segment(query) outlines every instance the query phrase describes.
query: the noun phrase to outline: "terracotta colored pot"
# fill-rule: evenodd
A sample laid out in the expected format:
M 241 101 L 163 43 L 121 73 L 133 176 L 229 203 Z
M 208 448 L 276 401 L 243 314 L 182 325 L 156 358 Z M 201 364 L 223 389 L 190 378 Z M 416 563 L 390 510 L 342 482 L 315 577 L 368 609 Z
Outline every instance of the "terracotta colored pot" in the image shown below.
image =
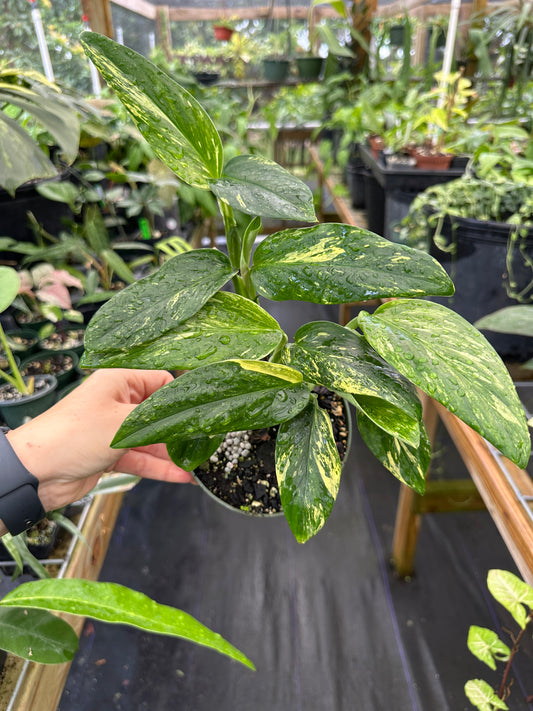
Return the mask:
M 450 167 L 453 156 L 452 154 L 426 154 L 415 152 L 414 155 L 417 167 L 418 167 L 424 170 L 446 170 Z
M 234 30 L 228 27 L 215 25 L 213 29 L 214 29 L 214 34 L 216 39 L 220 41 L 226 41 L 230 40 Z

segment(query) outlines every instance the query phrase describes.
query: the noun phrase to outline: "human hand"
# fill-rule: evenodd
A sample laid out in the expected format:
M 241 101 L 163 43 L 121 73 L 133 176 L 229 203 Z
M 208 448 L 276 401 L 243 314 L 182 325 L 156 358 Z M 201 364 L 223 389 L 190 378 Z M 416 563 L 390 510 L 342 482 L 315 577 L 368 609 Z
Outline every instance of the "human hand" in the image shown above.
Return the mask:
M 194 481 L 192 476 L 175 465 L 169 458 L 164 444 L 157 444 L 126 450 L 113 449 L 109 446 L 115 434 L 126 417 L 136 406 L 159 388 L 172 380 L 172 375 L 165 371 L 114 369 L 104 369 L 95 372 L 66 397 L 44 413 L 8 433 L 7 438 L 24 466 L 39 480 L 38 493 L 45 511 L 51 511 L 80 499 L 96 485 L 102 473 L 110 469 L 162 481 L 186 483 Z

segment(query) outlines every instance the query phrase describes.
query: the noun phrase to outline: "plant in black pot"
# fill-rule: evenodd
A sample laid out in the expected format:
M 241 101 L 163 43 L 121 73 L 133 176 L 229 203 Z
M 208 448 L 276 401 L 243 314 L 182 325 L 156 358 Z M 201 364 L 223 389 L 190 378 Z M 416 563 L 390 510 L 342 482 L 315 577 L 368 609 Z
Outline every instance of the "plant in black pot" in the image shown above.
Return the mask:
M 533 206 L 532 202 L 533 170 L 533 139 L 514 125 L 494 127 L 495 139 L 482 143 L 476 151 L 471 165 L 461 178 L 429 188 L 415 198 L 405 219 L 403 228 L 405 238 L 427 246 L 430 251 L 445 267 L 455 282 L 456 292 L 451 303 L 451 307 L 472 323 L 489 312 L 514 304 L 533 302 Z M 519 335 L 494 334 L 487 336 L 501 356 L 510 361 L 523 361 L 532 356 L 530 341 Z
M 5 423 L 11 427 L 16 427 L 24 422 L 26 417 L 32 417 L 46 410 L 54 401 L 57 382 L 53 375 L 44 375 L 36 377 L 23 377 L 14 356 L 3 328 L 0 323 L 0 344 L 8 363 L 8 369 L 0 371 L 0 379 L 5 382 L 0 387 L 0 414 Z M 19 290 L 20 280 L 16 271 L 10 267 L 0 266 L 0 313 L 2 313 L 11 305 Z
M 373 453 L 398 478 L 422 493 L 431 452 L 416 386 L 438 400 L 521 466 L 529 460 L 530 440 L 524 413 L 506 368 L 478 330 L 446 307 L 418 298 L 430 294 L 451 295 L 454 286 L 442 267 L 426 253 L 393 243 L 367 231 L 344 224 L 316 224 L 310 188 L 275 163 L 256 155 L 237 155 L 225 164 L 221 140 L 208 115 L 187 91 L 141 56 L 101 35 L 85 32 L 81 38 L 87 53 L 126 106 L 155 151 L 184 182 L 215 193 L 225 225 L 228 254 L 215 249 L 196 249 L 171 258 L 155 273 L 122 290 L 101 308 L 88 327 L 83 363 L 90 367 L 158 368 L 187 371 L 139 405 L 123 423 L 112 444 L 122 448 L 164 441 L 173 460 L 190 471 L 218 456 L 228 433 L 254 432 L 276 425 L 275 471 L 283 512 L 297 540 L 303 542 L 318 532 L 330 514 L 339 489 L 341 464 L 330 417 L 320 406 L 315 388 L 330 390 L 356 407 L 359 432 Z M 336 304 L 375 298 L 390 298 L 372 314 L 363 311 L 345 327 L 325 320 L 301 325 L 292 344 L 278 323 L 259 303 L 260 299 Z M 262 216 L 310 222 L 310 227 L 287 229 L 259 240 Z

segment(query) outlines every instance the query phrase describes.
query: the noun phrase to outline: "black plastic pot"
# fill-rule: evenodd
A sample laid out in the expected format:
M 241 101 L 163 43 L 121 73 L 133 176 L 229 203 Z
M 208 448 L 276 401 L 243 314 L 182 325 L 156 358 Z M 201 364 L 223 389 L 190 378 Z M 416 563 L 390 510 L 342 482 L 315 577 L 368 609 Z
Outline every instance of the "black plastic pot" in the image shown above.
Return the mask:
M 384 236 L 385 230 L 385 213 L 384 209 L 385 201 L 385 191 L 370 171 L 363 175 L 364 185 L 364 192 L 367 220 L 367 226 L 370 231 L 382 236 Z
M 454 217 L 452 221 L 446 217 L 442 229 L 442 237 L 448 246 L 454 246 L 454 253 L 443 251 L 430 239 L 429 251 L 447 270 L 455 284 L 455 295 L 449 299 L 437 298 L 431 299 L 448 306 L 472 323 L 483 316 L 506 306 L 518 304 L 517 300 L 508 296 L 509 281 L 514 281 L 513 292 L 518 292 L 527 287 L 533 277 L 533 271 L 526 265 L 525 258 L 533 259 L 533 228 L 522 242 L 518 242 L 508 256 L 508 241 L 513 226 L 503 223 Z M 533 339 L 523 336 L 495 333 L 484 331 L 486 337 L 502 358 L 510 362 L 523 362 L 533 356 Z M 508 264 L 512 270 L 509 274 Z
M 278 82 L 282 82 L 286 80 L 289 74 L 290 66 L 290 62 L 288 59 L 274 58 L 265 58 L 263 61 L 263 71 L 264 77 L 267 81 Z
M 416 196 L 430 186 L 444 183 L 459 177 L 464 173 L 464 164 L 444 170 L 422 170 L 416 166 L 412 167 L 388 165 L 381 159 L 377 160 L 366 146 L 360 145 L 359 154 L 362 161 L 379 185 L 381 191 L 374 187 L 368 187 L 366 205 L 369 221 L 382 227 L 378 234 L 394 241 L 397 227 L 408 213 L 410 205 Z
M 346 165 L 346 183 L 350 194 L 351 204 L 354 209 L 361 209 L 366 206 L 365 193 L 365 175 L 369 175 L 368 170 L 357 152 L 352 153 Z
M 7 426 L 13 429 L 19 426 L 25 422 L 27 418 L 32 418 L 44 412 L 54 404 L 56 396 L 57 382 L 56 378 L 51 375 L 36 376 L 36 383 L 37 381 L 46 383 L 42 389 L 36 391 L 32 394 L 16 400 L 2 400 L 2 390 L 7 387 L 6 385 L 0 386 L 0 415 Z
M 303 56 L 301 57 L 297 57 L 296 62 L 299 79 L 312 81 L 318 79 L 321 73 L 324 61 L 322 57 L 316 56 Z

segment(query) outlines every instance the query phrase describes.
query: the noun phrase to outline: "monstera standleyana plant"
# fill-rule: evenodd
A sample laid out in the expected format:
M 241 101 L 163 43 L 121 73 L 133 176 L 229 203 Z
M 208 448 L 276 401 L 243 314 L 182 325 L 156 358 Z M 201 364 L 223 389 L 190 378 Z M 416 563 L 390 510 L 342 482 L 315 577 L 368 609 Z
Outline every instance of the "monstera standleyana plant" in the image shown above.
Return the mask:
M 313 389 L 319 384 L 339 394 L 356 408 L 359 433 L 378 460 L 402 481 L 422 493 L 431 452 L 416 387 L 438 400 L 522 467 L 528 461 L 530 445 L 525 416 L 505 366 L 479 331 L 448 308 L 419 297 L 453 294 L 453 284 L 440 265 L 424 252 L 390 242 L 368 231 L 344 224 L 317 224 L 310 189 L 276 163 L 256 155 L 239 155 L 225 163 L 221 139 L 208 115 L 185 89 L 143 57 L 99 34 L 82 34 L 85 51 L 123 103 L 155 152 L 185 183 L 215 193 L 225 225 L 228 255 L 216 249 L 196 249 L 171 258 L 155 273 L 122 290 L 100 309 L 87 330 L 84 366 L 170 369 L 187 371 L 139 405 L 124 422 L 114 439 L 114 447 L 131 447 L 164 441 L 175 463 L 192 470 L 214 454 L 227 433 L 279 425 L 275 456 L 277 477 L 284 513 L 297 540 L 304 543 L 324 525 L 338 493 L 341 465 L 328 416 L 318 405 Z M 322 304 L 338 304 L 377 298 L 390 298 L 373 313 L 363 311 L 344 327 L 328 320 L 303 324 L 291 344 L 277 321 L 258 304 L 258 296 L 272 300 L 298 300 Z M 308 222 L 309 227 L 282 230 L 255 243 L 264 216 Z M 232 281 L 233 292 L 223 289 Z

